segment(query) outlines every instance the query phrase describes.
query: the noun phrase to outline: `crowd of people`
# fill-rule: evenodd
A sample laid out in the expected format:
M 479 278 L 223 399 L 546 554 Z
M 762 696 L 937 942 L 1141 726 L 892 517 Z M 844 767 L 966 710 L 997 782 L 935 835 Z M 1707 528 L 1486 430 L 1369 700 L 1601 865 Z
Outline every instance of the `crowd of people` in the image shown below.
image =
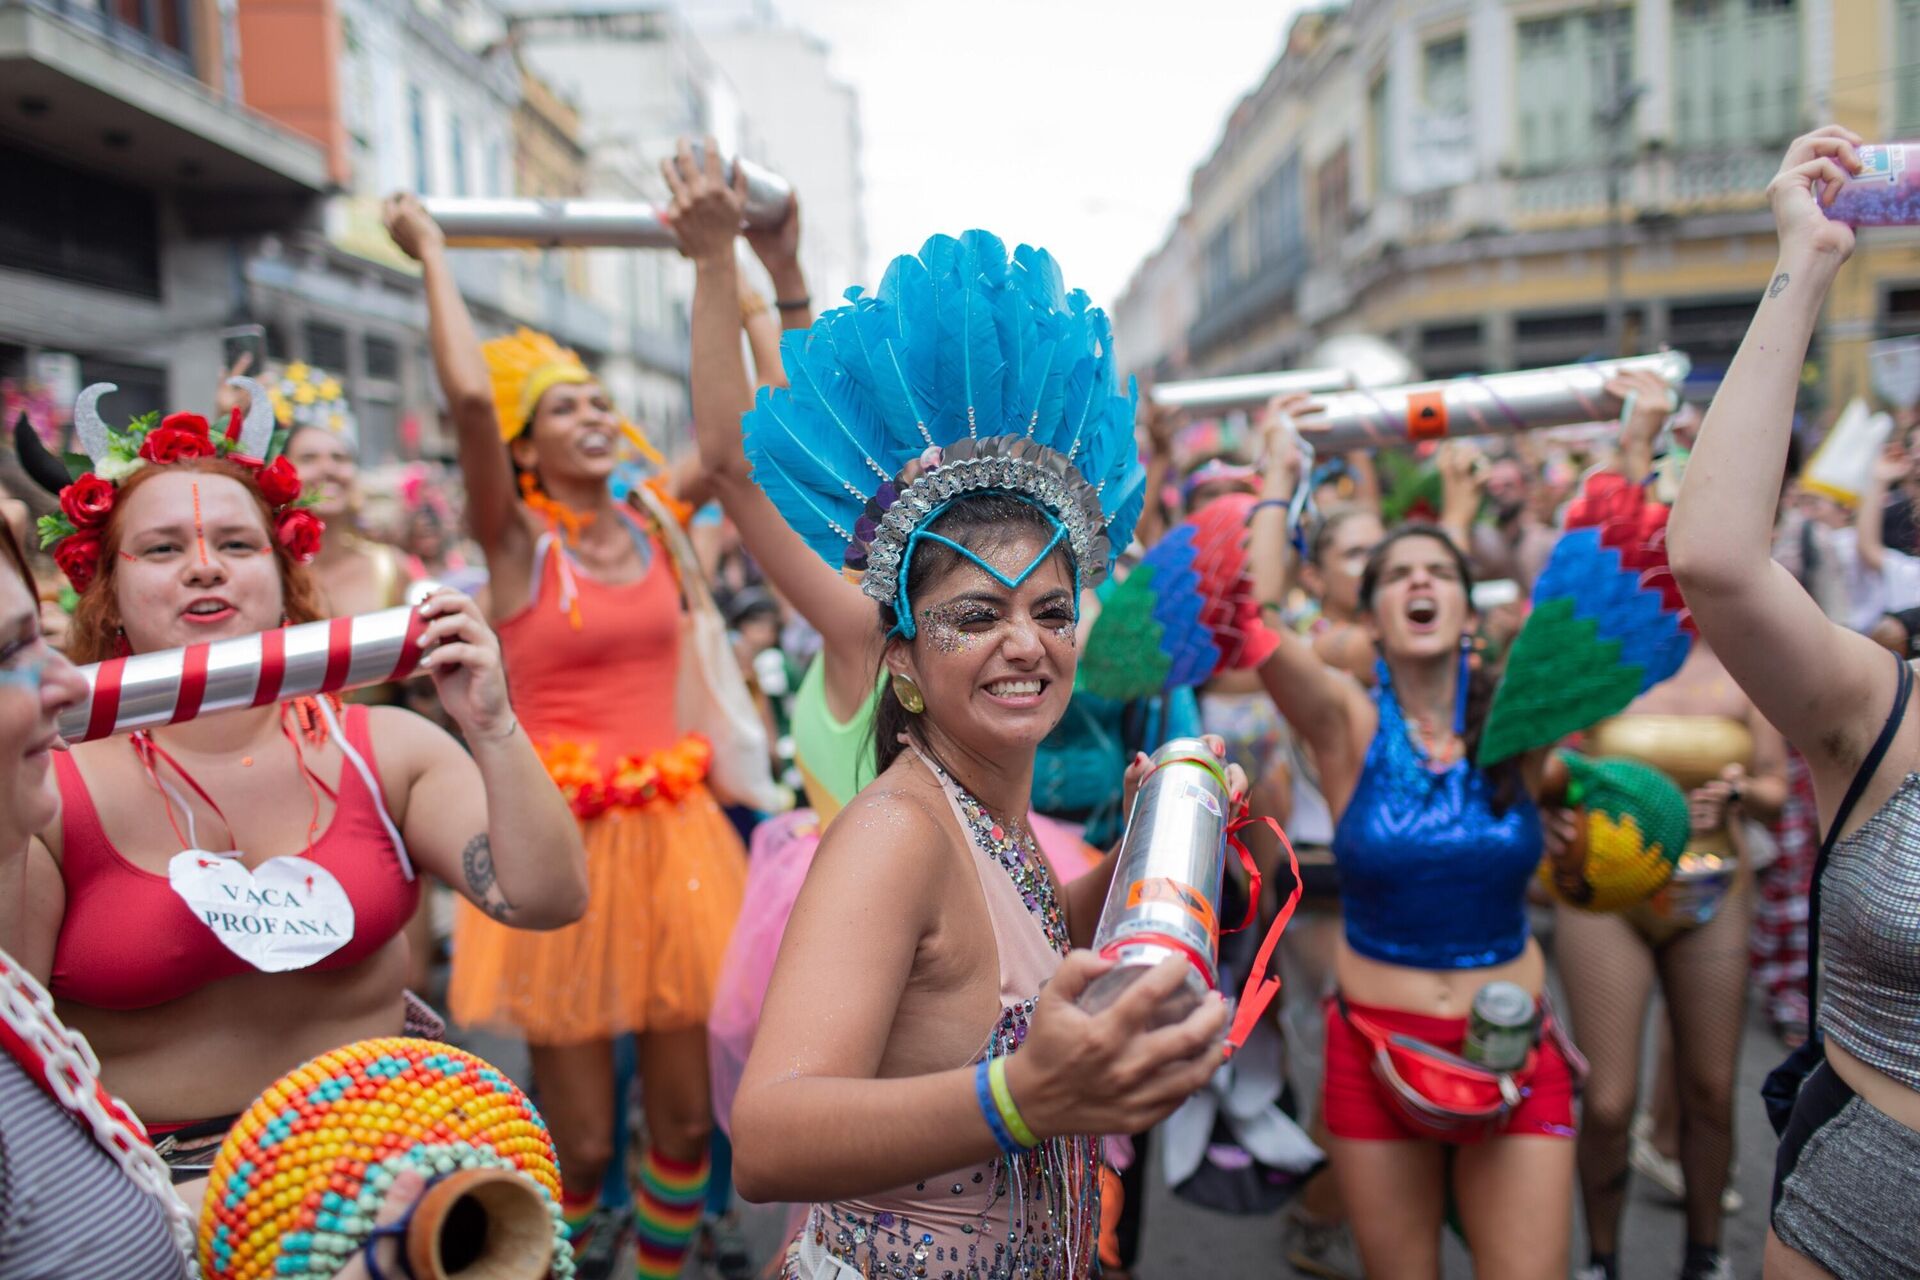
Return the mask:
M 75 408 L 76 475 L 22 429 L 7 517 L 0 581 L 0 1045 L 0 1277 L 181 1276 L 213 1153 L 257 1094 L 308 1058 L 370 1036 L 505 1033 L 529 1047 L 531 1087 L 555 1146 L 576 1275 L 679 1276 L 693 1254 L 723 1277 L 1125 1277 L 1138 1261 L 1155 1128 L 1226 1079 L 1228 999 L 1162 1018 L 1189 965 L 1176 955 L 1095 1008 L 1080 998 L 1115 963 L 1090 951 L 1131 803 L 1164 740 L 1202 736 L 1233 802 L 1278 820 L 1218 912 L 1283 918 L 1284 995 L 1263 1026 L 1285 1063 L 1266 1102 L 1307 1155 L 1284 1162 L 1222 1121 L 1175 1191 L 1231 1212 L 1280 1213 L 1279 1266 L 1319 1276 L 1436 1277 L 1452 1231 L 1485 1277 L 1618 1279 L 1630 1172 L 1650 1178 L 1684 1205 L 1681 1280 L 1734 1275 L 1723 1241 L 1735 1160 L 1735 1088 L 1752 997 L 1790 1057 L 1768 1082 L 1778 1148 L 1764 1267 L 1769 1278 L 1912 1276 L 1920 1200 L 1920 846 L 1911 838 L 1920 719 L 1906 715 L 1920 620 L 1920 421 L 1907 421 L 1855 494 L 1801 476 L 1800 363 L 1853 233 L 1823 215 L 1820 190 L 1858 166 L 1858 137 L 1832 126 L 1795 141 L 1770 189 L 1781 256 L 1747 337 L 1703 415 L 1650 372 L 1617 375 L 1618 428 L 1314 459 L 1315 401 L 1291 396 L 1249 417 L 1188 422 L 1122 384 L 1110 326 L 1047 253 L 976 231 L 932 238 L 842 307 L 817 312 L 799 262 L 800 210 L 754 231 L 710 141 L 667 162 L 668 219 L 693 270 L 691 448 L 666 460 L 576 354 L 529 330 L 481 340 L 434 222 L 411 194 L 386 202 L 386 229 L 423 271 L 434 366 L 458 459 L 386 472 L 369 497 L 349 413 L 316 370 L 234 366 L 203 407 L 122 425 L 93 390 Z M 1531 592 L 1553 557 L 1566 505 L 1603 474 L 1670 511 L 1665 552 L 1699 635 L 1676 672 L 1579 734 L 1584 751 L 1650 764 L 1687 793 L 1689 890 L 1602 912 L 1548 892 L 1587 836 L 1549 746 L 1486 762 L 1480 747 Z M 232 710 L 68 746 L 56 726 L 88 693 L 75 667 L 401 605 L 418 582 L 426 679 Z M 1086 636 L 1144 551 L 1222 501 L 1245 511 L 1246 573 L 1265 638 L 1244 668 L 1126 702 L 1076 687 Z M 304 876 L 306 946 L 264 949 L 194 897 L 236 862 L 245 877 Z M 1484 996 L 1514 990 L 1525 1062 L 1493 1073 L 1473 1066 Z M 794 1205 L 780 1251 L 757 1258 L 738 1227 L 735 1199 Z M 1411 1050 L 1429 1070 L 1499 1085 L 1485 1112 L 1394 1067 Z M 340 1276 L 403 1274 L 388 1232 Z M 403 1219 L 423 1183 L 394 1184 L 380 1220 Z

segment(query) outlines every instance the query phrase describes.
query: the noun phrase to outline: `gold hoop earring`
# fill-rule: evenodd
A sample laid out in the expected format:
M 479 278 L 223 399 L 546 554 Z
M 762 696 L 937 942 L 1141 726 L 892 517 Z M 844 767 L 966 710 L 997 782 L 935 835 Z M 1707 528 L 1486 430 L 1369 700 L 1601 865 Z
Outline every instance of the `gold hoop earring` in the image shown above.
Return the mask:
M 894 674 L 891 680 L 891 686 L 896 698 L 907 713 L 916 715 L 924 712 L 925 706 L 923 694 L 916 684 L 908 677 L 902 674 Z

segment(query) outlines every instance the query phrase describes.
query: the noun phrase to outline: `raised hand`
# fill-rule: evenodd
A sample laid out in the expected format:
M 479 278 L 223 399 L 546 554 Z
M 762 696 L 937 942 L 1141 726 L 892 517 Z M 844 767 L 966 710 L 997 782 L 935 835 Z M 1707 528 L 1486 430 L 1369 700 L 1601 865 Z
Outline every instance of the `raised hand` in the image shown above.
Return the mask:
M 444 249 L 445 241 L 441 229 L 414 194 L 401 192 L 389 196 L 382 204 L 382 221 L 388 233 L 398 247 L 413 260 L 423 262 L 427 256 Z
M 714 138 L 705 138 L 701 157 L 694 157 L 689 139 L 681 138 L 674 157 L 662 162 L 662 173 L 672 197 L 664 216 L 675 235 L 683 256 L 697 262 L 732 253 L 734 241 L 741 231 L 745 198 L 745 179 L 736 168 L 735 182 L 728 184 Z
M 1778 172 L 1766 188 L 1783 254 L 1793 251 L 1832 254 L 1843 260 L 1850 254 L 1856 241 L 1853 229 L 1828 217 L 1825 211 L 1844 183 L 1861 168 L 1857 148 L 1862 142 L 1861 136 L 1839 125 L 1829 125 L 1797 138 L 1789 148 Z M 1770 298 L 1791 287 L 1790 274 L 1783 272 L 1769 286 Z

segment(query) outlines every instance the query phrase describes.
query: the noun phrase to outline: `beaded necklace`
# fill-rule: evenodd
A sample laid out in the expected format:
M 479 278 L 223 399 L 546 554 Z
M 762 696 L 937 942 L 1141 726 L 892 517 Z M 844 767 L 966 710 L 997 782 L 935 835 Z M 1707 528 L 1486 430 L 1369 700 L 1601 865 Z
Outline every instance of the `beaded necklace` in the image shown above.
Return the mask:
M 940 782 L 952 791 L 971 830 L 972 837 L 1007 874 L 1031 914 L 1037 919 L 1050 946 L 1063 955 L 1071 946 L 1067 920 L 1059 902 L 1054 882 L 1029 830 L 1022 828 L 1010 834 L 982 803 L 923 752 L 919 756 Z

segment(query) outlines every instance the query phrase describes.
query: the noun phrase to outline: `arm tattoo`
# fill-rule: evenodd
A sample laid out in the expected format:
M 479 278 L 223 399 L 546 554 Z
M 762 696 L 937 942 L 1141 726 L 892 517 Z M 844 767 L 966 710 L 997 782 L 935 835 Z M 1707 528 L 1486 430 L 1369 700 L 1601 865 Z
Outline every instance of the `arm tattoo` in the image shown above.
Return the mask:
M 498 887 L 489 838 L 486 833 L 481 833 L 468 842 L 462 854 L 462 866 L 468 888 L 477 905 L 495 920 L 504 921 L 510 913 L 510 907 Z
M 1789 273 L 1781 272 L 1772 281 L 1767 294 L 1768 298 L 1778 297 L 1785 289 L 1790 281 Z

